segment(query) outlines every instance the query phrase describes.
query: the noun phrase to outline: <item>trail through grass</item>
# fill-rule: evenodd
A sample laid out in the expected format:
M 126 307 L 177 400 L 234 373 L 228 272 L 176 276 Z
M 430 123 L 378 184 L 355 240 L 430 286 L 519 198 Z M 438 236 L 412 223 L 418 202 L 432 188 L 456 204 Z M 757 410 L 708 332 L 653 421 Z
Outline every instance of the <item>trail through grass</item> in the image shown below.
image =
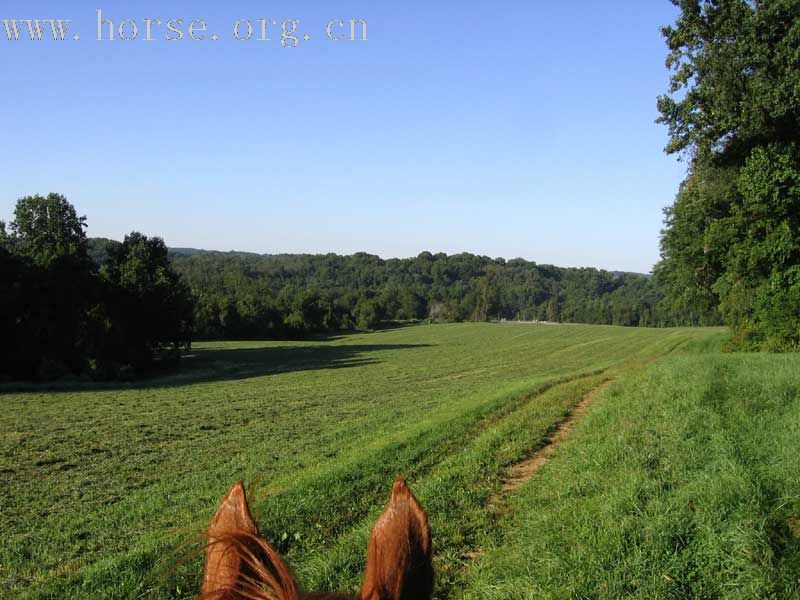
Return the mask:
M 492 549 L 478 559 L 460 584 L 456 597 L 473 599 L 572 598 L 800 598 L 800 408 L 800 355 L 708 355 L 671 357 L 608 388 L 599 402 L 594 403 L 552 460 L 513 499 Z
M 259 483 L 253 509 L 266 537 L 287 556 L 309 588 L 356 590 L 371 523 L 387 499 L 393 478 L 404 474 L 431 515 L 436 550 L 437 596 L 452 597 L 463 583 L 466 552 L 496 544 L 504 528 L 484 504 L 500 488 L 508 466 L 532 453 L 577 401 L 610 372 L 635 371 L 648 361 L 672 353 L 695 352 L 694 347 L 717 344 L 724 334 L 714 330 L 655 330 L 606 327 L 463 324 L 412 327 L 310 342 L 219 343 L 198 345 L 177 375 L 128 385 L 48 390 L 5 391 L 0 419 L 0 477 L 8 500 L 0 508 L 0 598 L 184 598 L 196 593 L 202 561 L 198 556 L 175 569 L 174 549 L 205 527 L 220 497 L 236 479 Z

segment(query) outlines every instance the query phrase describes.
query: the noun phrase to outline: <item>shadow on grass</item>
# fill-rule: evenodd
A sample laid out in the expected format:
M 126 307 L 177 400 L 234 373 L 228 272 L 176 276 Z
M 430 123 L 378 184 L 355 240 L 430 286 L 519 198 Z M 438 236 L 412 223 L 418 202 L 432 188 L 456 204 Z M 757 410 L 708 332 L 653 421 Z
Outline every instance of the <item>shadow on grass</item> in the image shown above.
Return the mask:
M 58 381 L 39 384 L 31 383 L 10 383 L 0 385 L 0 393 L 23 392 L 45 392 L 50 393 L 92 390 L 169 388 L 188 385 L 199 382 L 237 380 L 300 371 L 350 368 L 380 363 L 374 353 L 429 347 L 429 344 L 369 344 L 329 345 L 322 343 L 314 345 L 237 348 L 213 347 L 187 351 L 177 364 L 157 369 L 149 376 L 129 382 L 112 381 L 98 382 L 75 380 Z

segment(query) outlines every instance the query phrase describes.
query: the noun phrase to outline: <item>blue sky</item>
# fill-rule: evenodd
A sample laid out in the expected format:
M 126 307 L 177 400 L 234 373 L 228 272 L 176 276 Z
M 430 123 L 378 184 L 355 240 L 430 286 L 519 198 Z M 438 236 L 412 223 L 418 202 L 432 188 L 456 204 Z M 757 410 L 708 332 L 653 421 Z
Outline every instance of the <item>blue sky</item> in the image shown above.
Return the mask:
M 657 258 L 663 207 L 671 203 L 686 166 L 663 153 L 667 130 L 656 123 L 656 96 L 666 90 L 665 47 L 658 28 L 674 20 L 677 12 L 668 0 L 633 1 L 380 2 L 330 0 L 323 2 L 43 2 L 10 0 L 0 5 L 0 19 L 71 18 L 69 37 L 78 33 L 80 41 L 8 42 L 0 28 L 0 70 L 5 92 L 0 98 L 4 135 L 0 150 L 0 219 L 9 220 L 18 196 L 60 191 L 89 219 L 88 235 L 120 238 L 132 230 L 163 237 L 169 245 L 268 252 L 370 252 L 386 257 L 415 255 L 421 251 L 468 252 L 562 265 L 649 271 Z M 124 19 L 174 19 L 203 19 L 219 40 L 164 42 L 165 29 L 154 31 L 155 41 L 96 41 L 96 9 L 117 24 Z M 298 31 L 312 38 L 291 50 L 275 41 L 235 41 L 231 30 L 238 19 L 250 19 L 259 30 L 261 18 L 299 19 Z M 326 24 L 332 19 L 362 18 L 368 22 L 368 42 L 330 42 L 325 35 Z

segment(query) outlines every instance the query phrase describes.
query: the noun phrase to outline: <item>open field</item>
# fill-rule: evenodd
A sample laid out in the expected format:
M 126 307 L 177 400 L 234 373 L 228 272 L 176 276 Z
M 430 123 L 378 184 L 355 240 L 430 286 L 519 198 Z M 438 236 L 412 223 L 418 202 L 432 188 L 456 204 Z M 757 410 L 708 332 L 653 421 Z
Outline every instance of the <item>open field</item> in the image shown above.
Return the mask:
M 192 596 L 199 582 L 200 556 L 177 565 L 176 548 L 204 529 L 220 498 L 234 480 L 258 481 L 253 509 L 264 535 L 286 555 L 307 588 L 352 590 L 358 586 L 369 529 L 397 475 L 405 475 L 430 514 L 436 553 L 437 597 L 559 597 L 662 593 L 678 597 L 699 585 L 714 598 L 724 572 L 741 585 L 773 586 L 775 598 L 792 589 L 787 568 L 796 561 L 797 476 L 788 477 L 798 439 L 798 364 L 794 357 L 717 355 L 726 335 L 718 329 L 628 329 L 612 327 L 462 324 L 411 327 L 320 341 L 199 344 L 176 376 L 102 389 L 6 393 L 0 424 L 0 477 L 7 494 L 1 509 L 0 596 L 19 598 L 172 598 Z M 500 492 L 507 469 L 539 448 L 558 422 L 590 391 L 611 381 L 559 451 L 533 480 L 489 509 L 486 504 Z M 769 550 L 774 570 L 761 573 Z M 770 539 L 758 546 L 758 532 Z M 728 559 L 724 571 L 714 561 Z

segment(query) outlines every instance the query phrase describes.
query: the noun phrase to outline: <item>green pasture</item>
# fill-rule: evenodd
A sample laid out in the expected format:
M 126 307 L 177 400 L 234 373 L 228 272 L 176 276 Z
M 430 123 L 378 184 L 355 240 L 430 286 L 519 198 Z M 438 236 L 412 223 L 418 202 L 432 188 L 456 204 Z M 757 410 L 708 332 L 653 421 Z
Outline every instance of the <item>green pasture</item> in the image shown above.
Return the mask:
M 671 530 L 677 494 L 702 474 L 727 464 L 729 446 L 707 444 L 701 433 L 726 441 L 736 434 L 748 448 L 762 448 L 763 427 L 782 425 L 789 409 L 738 397 L 740 386 L 781 385 L 787 404 L 793 392 L 791 357 L 720 355 L 726 333 L 712 329 L 644 329 L 573 325 L 457 324 L 417 326 L 303 342 L 241 342 L 197 344 L 176 373 L 145 381 L 109 386 L 74 383 L 50 389 L 32 387 L 0 390 L 0 478 L 5 490 L 1 511 L 0 598 L 185 598 L 197 592 L 202 564 L 196 541 L 225 491 L 239 478 L 253 485 L 253 511 L 266 538 L 288 558 L 306 589 L 357 590 L 370 526 L 386 501 L 395 476 L 404 475 L 430 514 L 436 555 L 437 597 L 615 597 L 620 592 L 652 598 L 653 579 L 664 575 L 681 584 L 665 588 L 678 597 L 696 585 L 712 586 L 702 563 L 653 575 L 666 555 L 656 544 Z M 507 468 L 535 451 L 578 401 L 601 384 L 605 389 L 559 453 L 540 474 L 511 497 L 497 497 Z M 683 471 L 647 446 L 650 428 L 659 431 L 659 452 L 680 454 L 685 446 L 709 460 Z M 707 371 L 717 368 L 742 377 L 720 390 L 708 407 L 690 394 L 709 386 Z M 666 463 L 677 480 L 655 493 L 648 477 Z M 760 576 L 780 593 L 794 589 L 776 573 Z M 695 500 L 695 510 L 711 511 L 703 502 L 724 502 L 712 492 Z M 770 438 L 773 450 L 789 439 L 791 428 Z M 623 512 L 654 496 L 663 502 L 643 505 L 641 514 Z M 575 486 L 594 477 L 591 494 Z M 747 517 L 763 516 L 761 503 Z M 635 536 L 639 554 L 627 551 Z M 722 537 L 717 552 L 728 550 Z M 612 524 L 623 528 L 615 539 Z M 747 564 L 754 573 L 762 563 Z M 794 525 L 788 525 L 788 548 Z

